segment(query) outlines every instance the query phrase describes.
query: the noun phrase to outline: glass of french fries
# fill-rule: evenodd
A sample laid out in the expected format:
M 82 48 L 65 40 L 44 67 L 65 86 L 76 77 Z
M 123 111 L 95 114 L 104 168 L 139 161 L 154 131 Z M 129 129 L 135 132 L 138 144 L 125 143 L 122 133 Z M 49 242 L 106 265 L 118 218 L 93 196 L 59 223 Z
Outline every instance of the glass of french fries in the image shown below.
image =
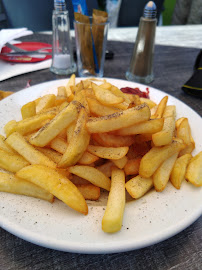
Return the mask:
M 176 189 L 180 189 L 182 183 L 185 179 L 198 188 L 202 185 L 202 152 L 197 153 L 193 158 L 192 153 L 195 148 L 195 143 L 187 116 L 176 119 L 176 106 L 167 104 L 168 96 L 163 97 L 158 104 L 151 100 L 134 95 L 124 93 L 118 88 L 105 80 L 87 79 L 75 83 L 75 75 L 72 75 L 67 84 L 57 88 L 57 94 L 48 94 L 27 103 L 21 107 L 22 120 L 18 121 L 14 120 L 9 121 L 4 127 L 6 136 L 0 135 L 0 191 L 35 197 L 53 203 L 55 197 L 73 209 L 84 215 L 88 215 L 88 200 L 97 201 L 101 195 L 100 190 L 104 189 L 108 194 L 106 209 L 102 219 L 102 228 L 104 232 L 113 233 L 121 230 L 125 208 L 126 198 L 126 191 L 133 200 L 140 198 L 153 189 L 157 192 L 163 192 L 169 180 Z

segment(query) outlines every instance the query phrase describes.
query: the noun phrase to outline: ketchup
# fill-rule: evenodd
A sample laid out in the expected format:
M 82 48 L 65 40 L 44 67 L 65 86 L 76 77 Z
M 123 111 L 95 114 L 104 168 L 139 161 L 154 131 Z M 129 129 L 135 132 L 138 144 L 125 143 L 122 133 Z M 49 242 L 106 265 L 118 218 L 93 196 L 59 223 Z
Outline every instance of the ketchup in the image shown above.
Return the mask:
M 149 95 L 149 88 L 146 88 L 146 92 L 141 91 L 139 88 L 124 87 L 124 88 L 119 89 L 124 93 L 130 94 L 137 95 L 140 97 L 147 98 L 149 99 L 150 98 Z

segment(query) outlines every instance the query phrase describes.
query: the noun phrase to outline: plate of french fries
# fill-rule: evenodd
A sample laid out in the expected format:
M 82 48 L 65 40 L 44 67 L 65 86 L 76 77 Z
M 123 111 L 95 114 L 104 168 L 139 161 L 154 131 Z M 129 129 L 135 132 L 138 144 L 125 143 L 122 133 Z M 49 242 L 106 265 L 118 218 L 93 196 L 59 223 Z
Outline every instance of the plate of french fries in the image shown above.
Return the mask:
M 119 89 L 126 87 L 137 88 L 144 92 L 148 87 L 137 83 L 114 79 L 76 78 L 74 74 L 68 79 L 46 82 L 23 90 L 7 97 L 0 102 L 0 227 L 23 239 L 41 246 L 63 251 L 82 253 L 112 253 L 138 249 L 157 243 L 175 235 L 193 223 L 202 214 L 202 141 L 201 117 L 188 106 L 175 98 L 159 90 L 150 87 L 150 98 L 125 93 Z

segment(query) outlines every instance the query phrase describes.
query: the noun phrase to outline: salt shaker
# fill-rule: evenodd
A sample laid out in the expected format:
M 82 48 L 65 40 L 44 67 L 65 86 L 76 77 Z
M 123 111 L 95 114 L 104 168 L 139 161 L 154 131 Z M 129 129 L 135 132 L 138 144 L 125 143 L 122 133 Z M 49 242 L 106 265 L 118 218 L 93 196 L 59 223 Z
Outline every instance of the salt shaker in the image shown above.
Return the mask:
M 54 0 L 54 9 L 52 17 L 53 36 L 52 51 L 52 64 L 50 68 L 51 71 L 56 74 L 63 75 L 67 75 L 75 72 L 76 70 L 76 65 L 74 61 L 72 50 L 71 40 L 70 33 L 70 28 L 68 10 L 67 12 L 66 7 L 65 0 Z
M 145 6 L 143 15 L 140 19 L 139 27 L 137 36 L 131 60 L 129 69 L 126 73 L 126 78 L 131 81 L 134 81 L 147 84 L 153 81 L 154 78 L 153 73 L 153 57 L 154 49 L 155 35 L 157 19 L 156 18 L 156 6 L 153 1 L 149 1 Z

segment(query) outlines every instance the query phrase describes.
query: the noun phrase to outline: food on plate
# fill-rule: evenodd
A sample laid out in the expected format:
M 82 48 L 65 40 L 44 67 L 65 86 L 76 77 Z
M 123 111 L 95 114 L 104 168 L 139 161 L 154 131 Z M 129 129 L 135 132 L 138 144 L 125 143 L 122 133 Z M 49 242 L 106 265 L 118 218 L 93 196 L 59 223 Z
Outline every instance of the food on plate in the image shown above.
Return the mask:
M 202 186 L 202 151 L 195 155 L 197 156 L 192 157 L 188 164 L 187 171 L 186 169 L 185 177 L 188 181 L 196 186 Z
M 31 182 L 36 185 L 44 189 L 52 194 L 61 200 L 70 207 L 75 210 L 81 213 L 86 215 L 88 212 L 88 208 L 85 200 L 83 196 L 76 186 L 67 178 L 62 175 L 55 170 L 49 167 L 41 165 L 31 165 L 23 168 L 17 172 L 16 176 Z
M 112 233 L 121 229 L 124 215 L 126 198 L 138 199 L 144 196 L 149 190 L 161 192 L 166 189 L 169 180 L 176 189 L 181 188 L 181 184 L 184 178 L 195 186 L 202 186 L 202 152 L 192 157 L 195 144 L 188 118 L 184 116 L 177 119 L 177 106 L 169 104 L 168 96 L 163 97 L 158 104 L 149 99 L 149 90 L 143 93 L 138 89 L 125 88 L 121 90 L 105 80 L 93 79 L 85 79 L 77 83 L 73 74 L 67 84 L 59 86 L 56 90 L 56 94 L 47 94 L 29 102 L 23 105 L 21 109 L 22 120 L 18 121 L 12 119 L 4 127 L 6 136 L 0 135 L 0 169 L 4 171 L 0 173 L 0 191 L 36 197 L 52 202 L 55 196 L 73 209 L 85 215 L 88 213 L 88 200 L 98 201 L 102 202 L 102 196 L 108 196 L 107 206 L 102 221 L 102 228 L 104 232 Z
M 107 205 L 102 221 L 102 227 L 103 231 L 109 233 L 113 233 L 118 231 L 121 229 L 124 212 L 125 204 L 125 176 L 123 170 L 121 170 L 117 168 L 112 168 L 111 183 L 111 187 L 108 198 Z
M 49 201 L 49 202 L 53 202 L 54 200 L 54 195 L 48 192 L 44 189 L 39 187 L 39 186 L 32 183 L 23 179 L 17 177 L 13 174 L 4 172 L 0 172 L 0 191 L 17 194 L 22 195 L 30 196 L 33 197 Z
M 7 97 L 8 96 L 9 96 L 15 92 L 8 91 L 4 91 L 0 90 L 0 100 L 1 100 Z

